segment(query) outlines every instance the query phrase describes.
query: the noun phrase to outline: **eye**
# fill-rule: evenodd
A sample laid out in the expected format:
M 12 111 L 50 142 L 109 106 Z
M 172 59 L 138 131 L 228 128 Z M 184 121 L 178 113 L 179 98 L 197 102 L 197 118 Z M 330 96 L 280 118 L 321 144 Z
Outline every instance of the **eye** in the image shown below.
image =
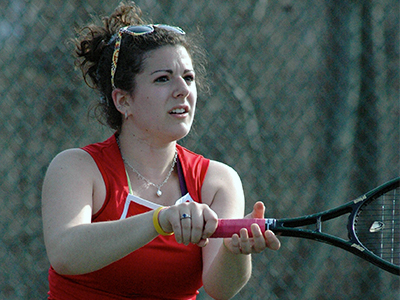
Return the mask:
M 155 82 L 162 83 L 167 82 L 169 80 L 168 76 L 164 75 L 164 76 L 157 77 L 155 80 Z
M 185 75 L 184 77 L 185 81 L 189 82 L 193 82 L 195 79 L 194 75 L 190 74 L 191 75 Z

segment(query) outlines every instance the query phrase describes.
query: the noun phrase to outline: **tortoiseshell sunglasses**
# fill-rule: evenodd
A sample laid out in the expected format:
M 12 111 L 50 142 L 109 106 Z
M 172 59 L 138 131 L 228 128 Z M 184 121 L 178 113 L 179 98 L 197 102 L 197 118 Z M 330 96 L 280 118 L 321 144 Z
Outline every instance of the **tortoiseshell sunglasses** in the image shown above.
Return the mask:
M 116 89 L 114 81 L 117 65 L 120 49 L 122 39 L 122 35 L 125 33 L 135 36 L 143 35 L 152 33 L 155 29 L 153 28 L 158 28 L 162 29 L 183 35 L 185 35 L 185 33 L 181 28 L 173 26 L 162 24 L 150 24 L 148 25 L 135 25 L 123 27 L 119 29 L 117 37 L 115 42 L 115 46 L 112 58 L 111 71 L 111 81 L 112 89 Z

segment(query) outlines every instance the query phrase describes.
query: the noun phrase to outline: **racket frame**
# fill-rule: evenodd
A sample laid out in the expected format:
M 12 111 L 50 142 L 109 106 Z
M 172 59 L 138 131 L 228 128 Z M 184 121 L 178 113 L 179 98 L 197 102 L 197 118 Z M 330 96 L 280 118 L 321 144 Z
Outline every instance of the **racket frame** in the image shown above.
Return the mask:
M 266 228 L 282 236 L 300 237 L 323 242 L 341 248 L 354 254 L 370 262 L 387 271 L 396 275 L 400 275 L 400 266 L 396 266 L 378 256 L 365 247 L 358 238 L 355 232 L 355 226 L 356 218 L 361 207 L 372 201 L 376 198 L 397 186 L 399 186 L 400 178 L 395 178 L 357 198 L 354 200 L 335 208 L 310 215 L 296 218 L 278 219 L 265 219 Z M 322 223 L 340 216 L 349 213 L 347 226 L 348 240 L 346 240 L 330 234 L 322 232 Z M 313 225 L 314 223 L 317 227 L 313 230 L 301 228 L 296 228 L 302 226 Z
M 400 176 L 368 192 L 354 200 L 332 209 L 309 215 L 295 218 L 274 219 L 270 218 L 266 219 L 243 219 L 239 220 L 231 219 L 220 219 L 218 228 L 212 237 L 230 237 L 233 232 L 238 233 L 241 228 L 246 228 L 251 235 L 251 224 L 256 223 L 261 226 L 265 225 L 266 230 L 271 230 L 275 233 L 284 236 L 304 238 L 321 242 L 338 247 L 350 252 L 395 275 L 400 275 L 400 266 L 395 265 L 381 258 L 366 248 L 358 238 L 355 232 L 355 224 L 360 208 L 386 192 L 399 187 L 400 183 Z M 326 233 L 322 232 L 322 223 L 348 213 L 347 232 L 348 240 Z M 299 228 L 310 225 L 315 225 L 315 229 Z

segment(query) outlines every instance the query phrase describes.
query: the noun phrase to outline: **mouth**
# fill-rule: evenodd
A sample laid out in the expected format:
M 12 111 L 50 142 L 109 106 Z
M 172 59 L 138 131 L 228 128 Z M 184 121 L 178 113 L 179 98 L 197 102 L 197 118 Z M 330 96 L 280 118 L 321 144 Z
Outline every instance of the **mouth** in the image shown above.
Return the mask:
M 188 108 L 184 107 L 178 107 L 180 108 L 175 108 L 170 111 L 169 110 L 169 114 L 174 115 L 179 115 L 183 114 L 188 113 Z

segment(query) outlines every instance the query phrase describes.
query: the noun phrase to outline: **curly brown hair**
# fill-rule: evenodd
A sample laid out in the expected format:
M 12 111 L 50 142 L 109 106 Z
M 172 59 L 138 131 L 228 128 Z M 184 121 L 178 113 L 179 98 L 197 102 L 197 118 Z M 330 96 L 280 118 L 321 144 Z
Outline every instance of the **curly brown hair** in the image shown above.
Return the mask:
M 81 69 L 85 82 L 92 88 L 100 92 L 100 99 L 95 106 L 95 115 L 101 123 L 105 123 L 114 130 L 120 131 L 123 120 L 121 113 L 116 109 L 112 98 L 111 71 L 112 56 L 114 51 L 116 34 L 120 28 L 125 26 L 151 24 L 142 19 L 142 11 L 134 2 L 126 3 L 122 2 L 109 17 L 104 17 L 102 26 L 90 24 L 82 28 L 78 33 L 78 37 L 75 42 L 76 65 Z M 196 74 L 196 80 L 199 90 L 205 90 L 204 80 L 205 76 L 205 52 L 192 38 L 159 28 L 154 28 L 154 32 L 140 36 L 124 35 L 121 44 L 117 70 L 115 74 L 115 86 L 132 94 L 134 92 L 136 75 L 141 72 L 146 53 L 161 47 L 170 45 L 174 46 L 179 45 L 185 47 L 192 59 Z M 197 39 L 202 36 L 197 32 Z

